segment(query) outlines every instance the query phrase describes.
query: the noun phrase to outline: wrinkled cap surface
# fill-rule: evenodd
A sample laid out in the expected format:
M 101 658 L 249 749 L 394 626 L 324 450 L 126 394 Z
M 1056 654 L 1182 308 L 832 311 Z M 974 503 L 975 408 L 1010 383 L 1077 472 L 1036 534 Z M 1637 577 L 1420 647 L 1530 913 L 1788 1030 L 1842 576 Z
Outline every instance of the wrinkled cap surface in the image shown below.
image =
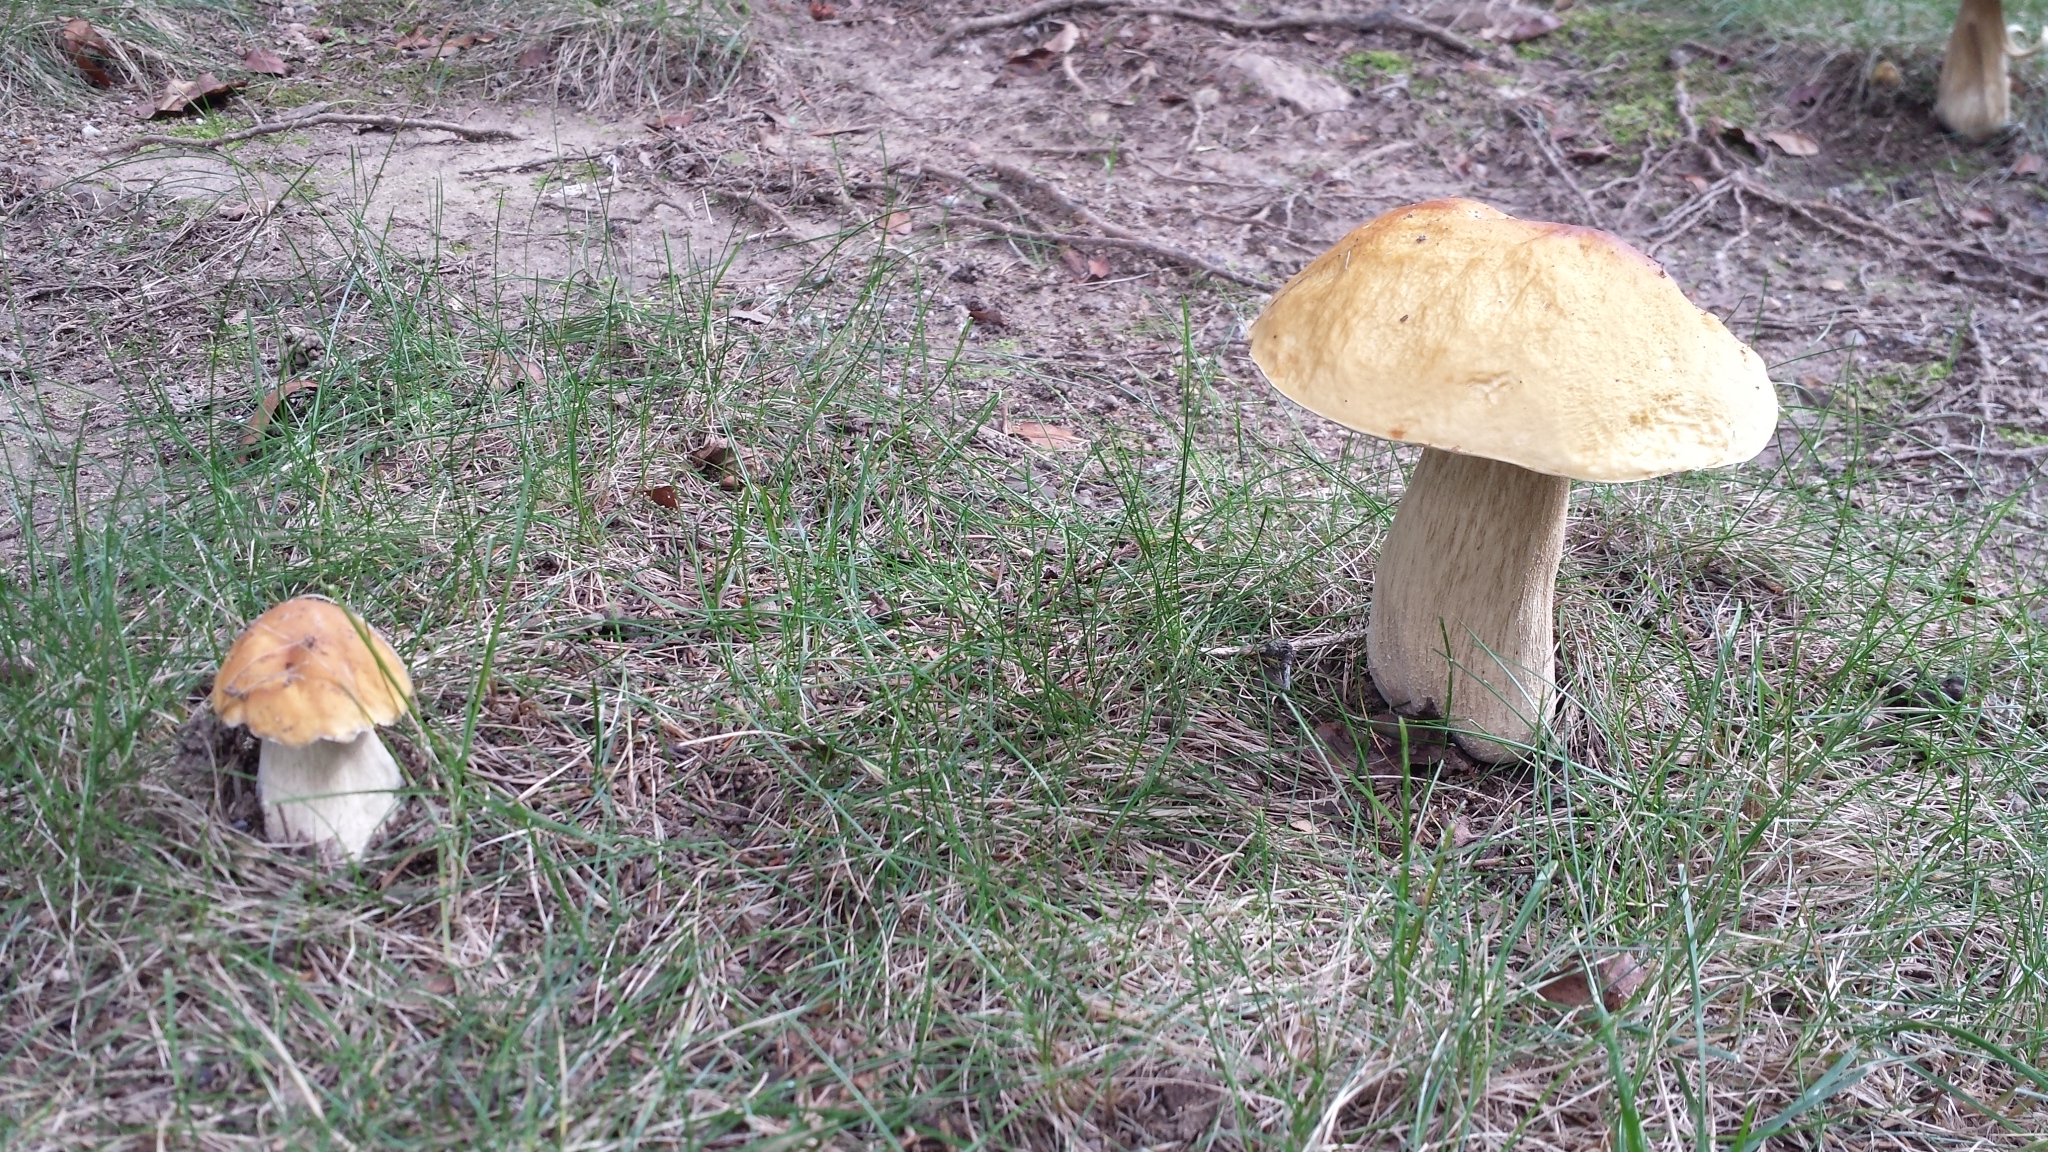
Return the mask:
M 1251 356 L 1279 391 L 1319 414 L 1371 435 L 1504 461 L 1536 471 L 1591 481 L 1625 481 L 1743 461 L 1759 452 L 1777 424 L 1777 400 L 1761 358 L 1713 317 L 1692 305 L 1660 266 L 1609 233 L 1584 227 L 1518 220 L 1476 201 L 1447 199 L 1394 209 L 1357 228 L 1309 264 L 1278 292 L 1251 328 Z
M 256 737 L 298 747 L 319 740 L 349 740 L 365 730 L 397 720 L 411 694 L 409 675 L 394 650 L 348 610 L 324 597 L 304 596 L 278 603 L 255 619 L 234 641 L 215 680 L 211 700 L 215 712 L 228 725 L 246 725 Z

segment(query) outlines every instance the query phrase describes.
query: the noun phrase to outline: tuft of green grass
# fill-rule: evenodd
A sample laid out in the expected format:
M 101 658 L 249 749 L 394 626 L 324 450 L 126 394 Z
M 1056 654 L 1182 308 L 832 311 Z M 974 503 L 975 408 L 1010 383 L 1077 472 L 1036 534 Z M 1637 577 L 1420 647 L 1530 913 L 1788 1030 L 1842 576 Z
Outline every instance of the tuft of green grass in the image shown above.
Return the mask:
M 47 0 L 8 0 L 0 6 L 0 96 L 12 99 L 38 99 L 68 104 L 92 91 L 79 69 L 61 52 L 58 31 L 66 19 L 86 18 L 106 41 L 111 52 L 100 62 L 115 82 L 125 85 L 145 84 L 164 68 L 191 62 L 194 50 L 187 25 L 193 17 L 231 19 L 238 9 L 232 0 L 171 0 L 113 3 L 95 0 L 76 3 Z
M 303 296 L 332 307 L 318 379 L 245 455 L 241 424 L 266 382 L 257 350 L 286 317 L 256 308 L 203 390 L 138 372 L 125 437 L 152 450 L 94 454 L 66 425 L 22 421 L 37 439 L 1 495 L 22 525 L 0 571 L 0 909 L 0 1142 L 261 1141 L 332 1147 L 1392 1147 L 1740 1147 L 1871 1140 L 1896 1131 L 2023 1149 L 2048 1128 L 2045 641 L 1997 510 L 1869 501 L 1857 428 L 1801 423 L 1781 464 L 1578 490 L 1558 603 L 1563 706 L 1531 765 L 1492 770 L 1374 739 L 1358 646 L 1309 649 L 1286 670 L 1211 650 L 1355 628 L 1408 456 L 1375 441 L 1310 438 L 1182 306 L 1179 353 L 1151 379 L 1024 357 L 957 329 L 916 266 L 851 238 L 807 275 L 740 287 L 710 258 L 633 297 L 593 279 L 517 294 L 459 293 L 437 263 L 376 246 L 357 221 L 339 281 L 309 275 Z M 404 816 L 361 866 L 331 872 L 257 841 L 247 742 L 208 723 L 203 693 L 226 642 L 265 605 L 316 589 L 359 609 L 408 659 L 418 708 L 390 737 L 412 784 Z M 1537 990 L 1622 955 L 1648 974 L 1626 1002 L 1563 1007 Z M 1001 430 L 1009 418 L 1070 423 L 1086 449 L 1051 454 Z M 57 365 L 29 365 L 12 397 L 33 395 Z M 729 470 L 703 463 L 713 436 L 737 450 Z
M 1341 60 L 1341 73 L 1353 86 L 1366 87 L 1376 84 L 1384 77 L 1404 74 L 1412 70 L 1412 61 L 1405 55 L 1397 51 L 1378 49 L 1369 49 L 1347 53 Z

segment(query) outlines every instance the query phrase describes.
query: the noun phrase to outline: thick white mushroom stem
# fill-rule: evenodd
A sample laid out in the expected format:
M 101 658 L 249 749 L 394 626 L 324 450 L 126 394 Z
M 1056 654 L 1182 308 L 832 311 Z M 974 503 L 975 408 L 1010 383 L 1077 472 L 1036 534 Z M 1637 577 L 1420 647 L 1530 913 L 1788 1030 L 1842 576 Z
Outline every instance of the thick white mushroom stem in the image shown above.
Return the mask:
M 298 747 L 271 740 L 261 741 L 257 781 L 268 840 L 310 843 L 351 858 L 359 857 L 382 822 L 398 804 L 403 781 L 400 769 L 373 729 L 365 730 L 349 741 L 316 740 Z
M 1373 681 L 1390 706 L 1401 713 L 1449 720 L 1460 746 L 1477 759 L 1501 763 L 1524 756 L 1546 714 L 1554 691 L 1553 598 L 1566 521 L 1569 480 L 1493 460 L 1427 448 L 1415 469 L 1379 558 L 1369 625 L 1368 655 Z
M 2007 67 L 2009 41 L 2000 0 L 1964 0 L 1944 53 L 1935 106 L 1936 117 L 1950 130 L 1971 140 L 1989 137 L 2010 125 L 2010 83 Z

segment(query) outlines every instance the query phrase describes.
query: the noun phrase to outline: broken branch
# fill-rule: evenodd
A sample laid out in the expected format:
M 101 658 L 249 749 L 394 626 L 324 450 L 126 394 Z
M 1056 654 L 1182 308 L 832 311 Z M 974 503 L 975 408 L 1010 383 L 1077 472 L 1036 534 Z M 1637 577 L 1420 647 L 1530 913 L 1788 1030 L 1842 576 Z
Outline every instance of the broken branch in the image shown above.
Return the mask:
M 149 145 L 215 148 L 264 135 L 290 131 L 325 124 L 341 124 L 382 129 L 388 131 L 414 130 L 447 132 L 471 141 L 490 141 L 516 138 L 510 129 L 481 127 L 440 120 L 423 120 L 391 115 L 343 113 L 323 113 L 315 115 L 258 124 L 212 138 L 193 138 L 154 134 L 142 135 L 104 150 L 103 155 L 123 155 Z
M 1483 58 L 1485 50 L 1448 30 L 1387 6 L 1363 13 L 1293 14 L 1263 19 L 1244 18 L 1172 6 L 1133 4 L 1125 0 L 1043 0 L 1013 12 L 961 20 L 944 29 L 926 49 L 926 56 L 935 56 L 965 37 L 1023 25 L 1055 13 L 1074 11 L 1108 11 L 1119 15 L 1156 16 L 1204 24 L 1236 32 L 1259 33 L 1325 27 L 1359 31 L 1399 30 L 1427 39 L 1465 55 Z
M 1013 238 L 1045 243 L 1072 246 L 1097 246 L 1144 252 L 1231 282 L 1265 291 L 1273 291 L 1277 286 L 1267 281 L 1239 273 L 1194 254 L 1149 241 L 1123 236 L 1108 236 L 1035 231 L 977 215 L 955 212 L 948 215 L 949 221 L 962 223 Z

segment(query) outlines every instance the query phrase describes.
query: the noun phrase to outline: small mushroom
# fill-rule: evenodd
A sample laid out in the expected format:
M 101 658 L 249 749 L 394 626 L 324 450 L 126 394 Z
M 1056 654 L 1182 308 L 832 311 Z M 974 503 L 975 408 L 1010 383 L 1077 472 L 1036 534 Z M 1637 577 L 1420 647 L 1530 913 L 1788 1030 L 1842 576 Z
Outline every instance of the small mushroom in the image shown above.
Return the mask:
M 1936 115 L 1943 125 L 1966 139 L 1977 140 L 1991 136 L 2011 125 L 2008 59 L 2025 57 L 2041 50 L 2043 45 L 2025 46 L 2015 36 L 2024 30 L 2004 23 L 2001 0 L 1963 0 L 1943 57 L 1935 107 Z M 2043 42 L 2048 44 L 2048 28 L 2043 31 Z
M 232 644 L 216 677 L 210 702 L 224 724 L 245 725 L 261 741 L 257 782 L 267 837 L 273 841 L 310 843 L 349 858 L 358 857 L 395 806 L 404 781 L 398 766 L 374 730 L 404 714 L 412 691 L 407 671 L 391 646 L 346 608 L 324 597 L 308 595 L 278 603 L 251 622 Z
M 1394 209 L 1359 227 L 1309 264 L 1278 292 L 1251 328 L 1251 356 L 1278 390 L 1310 410 L 1364 433 L 1425 446 L 1379 557 L 1368 631 L 1368 661 L 1377 690 L 1400 713 L 1447 719 L 1467 753 L 1493 763 L 1517 758 L 1529 748 L 1554 696 L 1553 592 L 1563 544 L 1570 480 L 1627 481 L 1744 461 L 1759 452 L 1776 425 L 1777 399 L 1759 356 L 1686 298 L 1660 266 L 1604 230 L 1515 219 L 1474 200 L 1446 199 Z

